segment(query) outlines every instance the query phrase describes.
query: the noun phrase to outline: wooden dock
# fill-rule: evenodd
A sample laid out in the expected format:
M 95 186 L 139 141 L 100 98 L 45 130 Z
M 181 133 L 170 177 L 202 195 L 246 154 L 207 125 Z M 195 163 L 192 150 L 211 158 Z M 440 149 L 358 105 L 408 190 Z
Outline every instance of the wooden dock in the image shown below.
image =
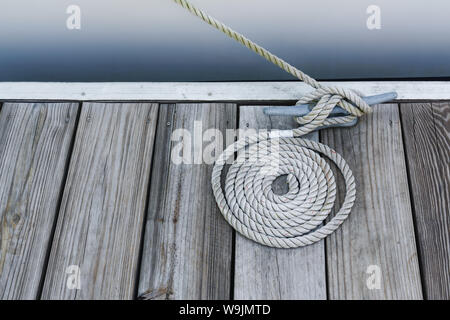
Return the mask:
M 250 106 L 245 103 L 219 103 L 79 102 L 47 102 L 4 102 L 0 110 L 0 299 L 450 299 L 450 102 L 406 102 L 374 106 L 374 113 L 361 118 L 358 125 L 352 128 L 324 130 L 309 136 L 332 147 L 348 161 L 358 183 L 357 201 L 349 218 L 340 229 L 325 240 L 308 247 L 287 250 L 264 247 L 250 241 L 235 233 L 222 217 L 215 203 L 210 184 L 212 164 L 173 164 L 170 157 L 174 146 L 170 136 L 175 129 L 193 130 L 194 121 L 199 121 L 204 129 L 215 128 L 223 131 L 239 128 L 288 128 L 294 125 L 290 120 L 264 117 L 259 106 Z M 68 285 L 73 269 L 80 279 L 78 289 Z

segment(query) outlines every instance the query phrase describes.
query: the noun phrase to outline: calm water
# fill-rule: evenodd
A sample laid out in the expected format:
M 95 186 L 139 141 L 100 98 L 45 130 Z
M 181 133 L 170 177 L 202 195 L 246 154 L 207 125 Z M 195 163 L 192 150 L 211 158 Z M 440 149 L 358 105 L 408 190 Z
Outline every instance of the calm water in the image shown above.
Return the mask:
M 170 0 L 39 0 L 0 0 L 0 81 L 223 81 L 246 80 L 285 80 L 293 78 L 193 16 Z M 306 1 L 284 0 L 192 0 L 211 14 L 316 78 L 325 79 L 431 77 L 450 77 L 450 2 L 446 0 L 413 1 L 407 0 L 348 0 L 344 1 L 326 0 Z M 81 30 L 69 30 L 66 26 L 66 9 L 71 3 L 81 7 Z M 366 7 L 375 2 L 381 8 L 381 30 L 368 30 Z

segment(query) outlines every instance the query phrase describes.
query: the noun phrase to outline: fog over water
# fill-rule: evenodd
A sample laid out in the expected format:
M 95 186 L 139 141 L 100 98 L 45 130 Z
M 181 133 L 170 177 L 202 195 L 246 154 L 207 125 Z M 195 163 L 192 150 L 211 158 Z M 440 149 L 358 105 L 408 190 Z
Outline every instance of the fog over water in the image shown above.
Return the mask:
M 0 0 L 0 81 L 225 81 L 248 80 L 292 80 L 292 77 L 192 15 L 171 0 Z M 312 76 L 321 79 L 397 78 L 412 77 L 450 77 L 450 0 L 413 1 L 409 0 L 344 0 L 340 1 L 330 0 L 300 1 L 296 0 L 190 0 L 217 18 Z M 366 25 L 367 16 L 366 9 L 373 3 L 381 8 L 381 30 L 369 30 Z M 70 30 L 66 27 L 67 9 L 71 4 L 81 7 L 81 30 Z

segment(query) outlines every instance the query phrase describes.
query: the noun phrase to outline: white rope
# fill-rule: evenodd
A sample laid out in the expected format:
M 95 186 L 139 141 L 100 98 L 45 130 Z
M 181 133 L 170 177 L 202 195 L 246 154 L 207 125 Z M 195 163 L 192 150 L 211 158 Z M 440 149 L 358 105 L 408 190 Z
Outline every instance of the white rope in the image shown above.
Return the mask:
M 227 221 L 239 232 L 246 237 L 267 246 L 283 248 L 293 248 L 311 244 L 324 238 L 336 230 L 348 216 L 355 201 L 356 188 L 353 175 L 345 160 L 337 153 L 326 145 L 299 137 L 313 131 L 321 126 L 347 123 L 362 115 L 371 111 L 370 106 L 361 99 L 361 93 L 351 90 L 333 87 L 325 87 L 304 73 L 210 16 L 185 0 L 173 0 L 206 22 L 314 88 L 312 92 L 302 97 L 296 104 L 316 103 L 314 107 L 306 116 L 294 118 L 301 126 L 292 130 L 275 130 L 269 133 L 260 133 L 240 139 L 225 149 L 215 162 L 211 179 L 214 196 L 221 212 Z M 333 161 L 344 177 L 346 193 L 342 206 L 332 219 L 325 223 L 325 220 L 332 211 L 336 196 L 336 185 L 334 175 L 322 155 Z M 283 195 L 273 194 L 272 184 L 277 177 L 286 174 L 289 191 Z M 338 117 L 328 118 L 330 113 L 337 104 L 351 115 Z M 224 190 L 221 185 L 221 175 L 228 162 L 232 162 L 226 175 Z M 237 151 L 238 157 L 233 160 Z

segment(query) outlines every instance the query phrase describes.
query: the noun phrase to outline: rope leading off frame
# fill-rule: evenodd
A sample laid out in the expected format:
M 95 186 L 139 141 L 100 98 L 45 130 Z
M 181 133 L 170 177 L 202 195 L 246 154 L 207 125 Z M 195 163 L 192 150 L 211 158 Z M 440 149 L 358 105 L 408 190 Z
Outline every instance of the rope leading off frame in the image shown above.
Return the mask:
M 350 124 L 358 117 L 371 112 L 371 108 L 359 92 L 342 88 L 323 86 L 315 80 L 301 71 L 192 5 L 187 0 L 173 0 L 190 12 L 315 89 L 301 98 L 296 105 L 315 104 L 306 115 L 296 116 L 295 120 L 301 126 L 291 130 L 273 130 L 269 132 L 262 132 L 240 139 L 225 149 L 215 162 L 211 179 L 213 191 L 218 207 L 225 218 L 233 228 L 246 237 L 264 245 L 281 248 L 294 248 L 311 244 L 324 238 L 335 231 L 348 216 L 354 204 L 356 196 L 356 189 L 354 177 L 348 165 L 340 155 L 326 145 L 300 137 L 323 127 Z M 336 184 L 334 175 L 329 165 L 322 155 L 332 161 L 341 172 L 345 182 L 346 194 L 339 211 L 328 222 L 323 223 L 333 209 L 336 198 Z M 286 174 L 289 191 L 283 195 L 274 194 L 271 187 L 275 179 Z M 221 175 L 226 164 L 234 159 L 236 152 L 238 155 L 229 168 L 225 180 L 225 188 L 221 187 Z M 346 111 L 335 117 L 328 117 L 337 106 Z

